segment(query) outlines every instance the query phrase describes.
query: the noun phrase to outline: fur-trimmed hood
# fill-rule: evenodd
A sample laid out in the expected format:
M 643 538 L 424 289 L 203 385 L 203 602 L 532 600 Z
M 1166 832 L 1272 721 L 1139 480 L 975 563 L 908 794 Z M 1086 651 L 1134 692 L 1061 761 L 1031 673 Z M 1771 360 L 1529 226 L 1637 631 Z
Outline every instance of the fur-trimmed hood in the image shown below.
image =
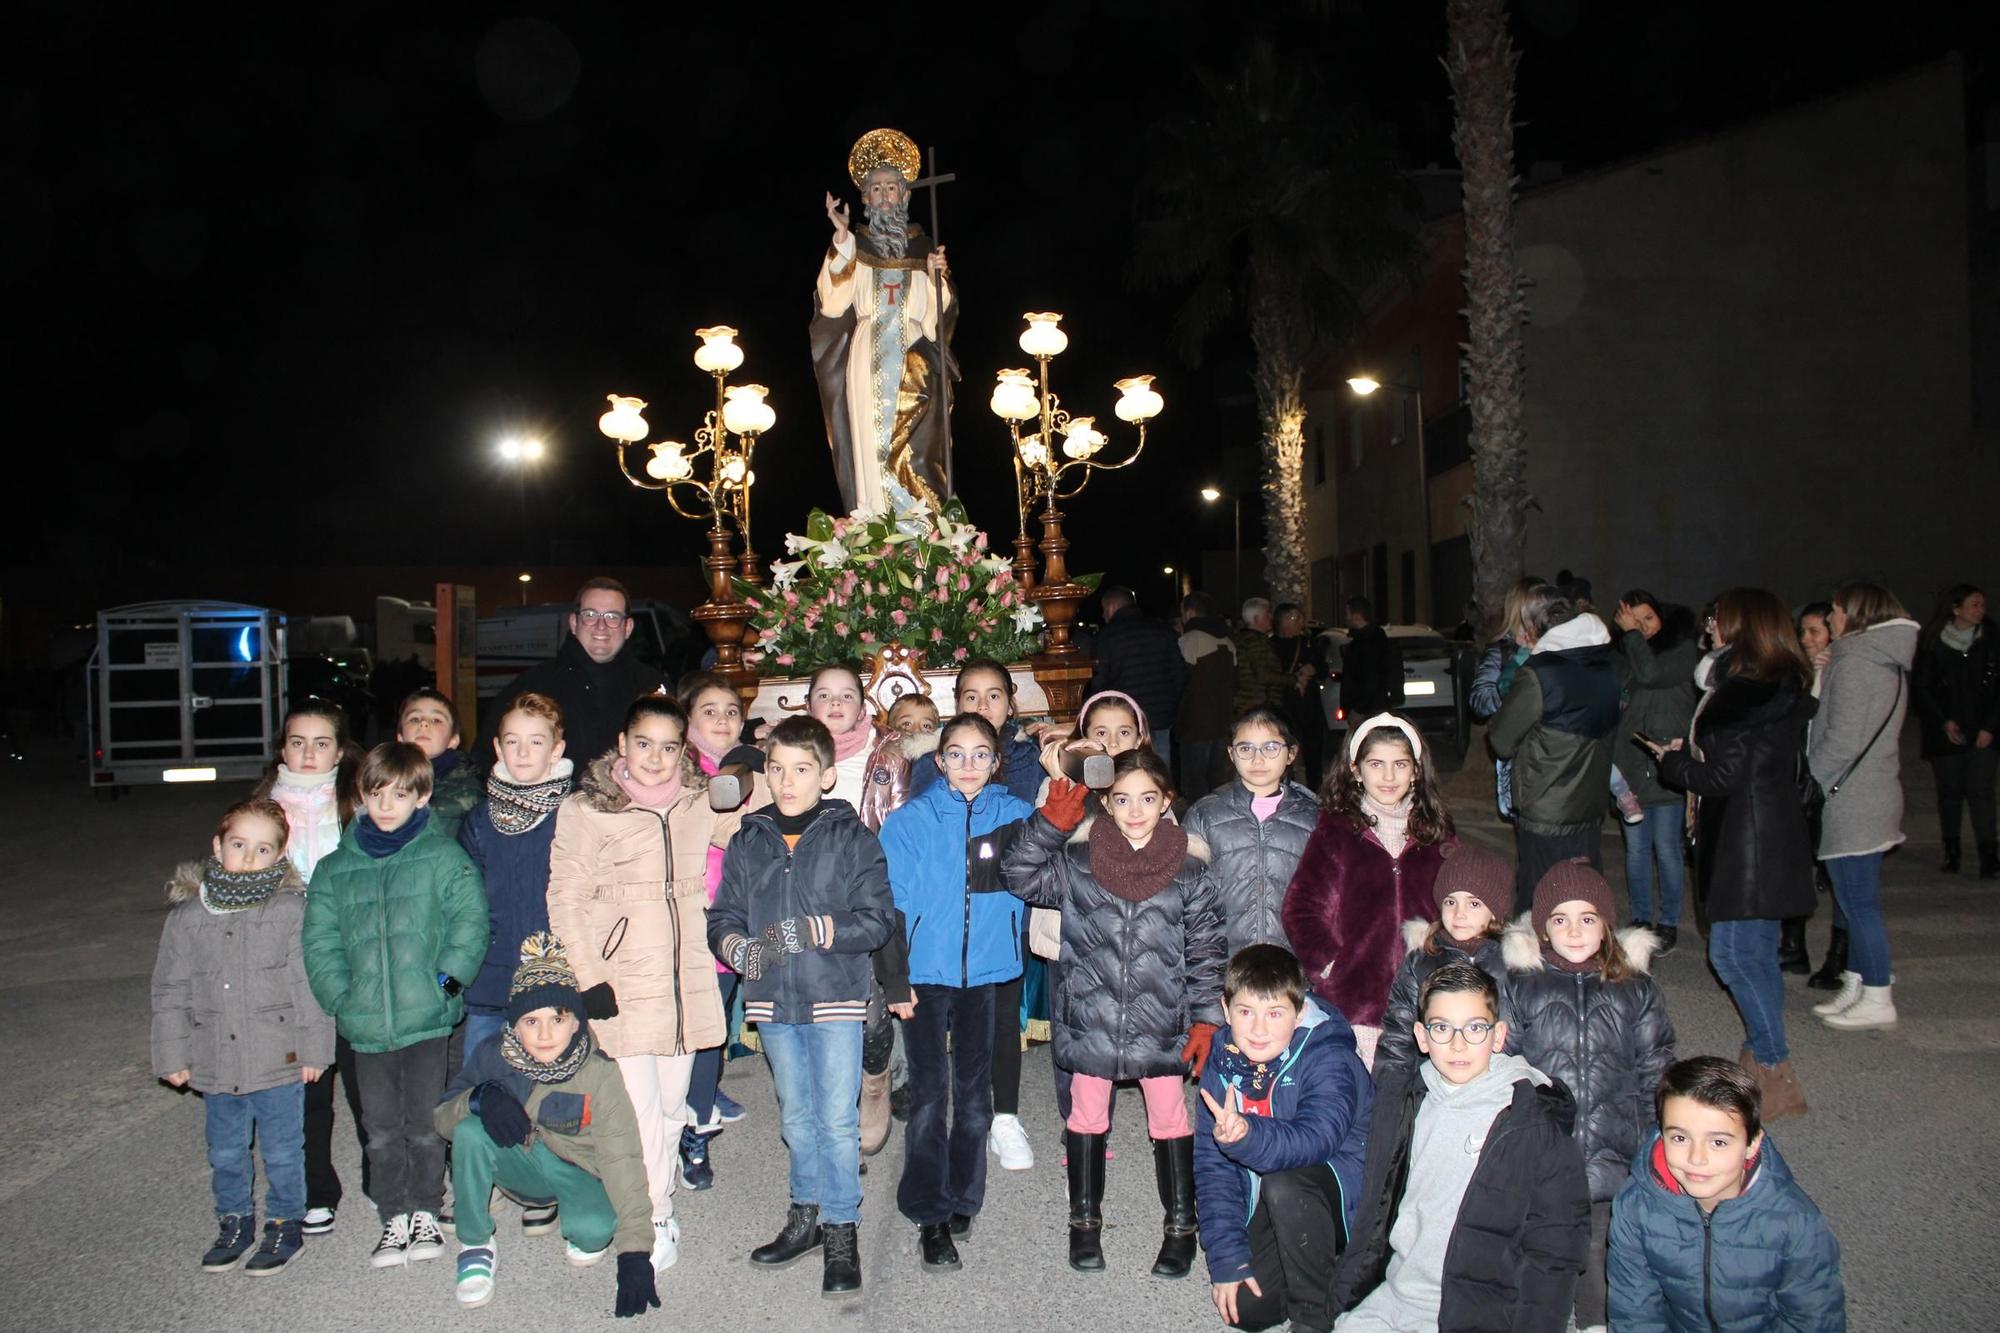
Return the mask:
M 1190 832 L 1188 836 L 1188 855 L 1207 865 L 1212 862 L 1212 851 L 1207 841 L 1198 835 Z M 1088 814 L 1085 819 L 1067 838 L 1067 845 L 1087 844 L 1091 830 L 1098 816 Z M 1163 819 L 1172 820 L 1171 812 L 1163 813 Z
M 586 808 L 599 813 L 620 813 L 635 804 L 614 777 L 613 768 L 619 756 L 615 748 L 592 761 L 577 780 L 574 793 Z M 682 774 L 682 798 L 707 791 L 708 776 L 701 772 L 697 763 L 684 759 Z
M 1546 970 L 1548 966 L 1539 939 L 1533 929 L 1531 913 L 1524 912 L 1510 922 L 1503 934 L 1503 953 L 1510 971 L 1530 972 Z M 1659 937 L 1645 927 L 1631 926 L 1616 932 L 1616 939 L 1635 973 L 1648 976 L 1651 961 L 1660 945 Z
M 166 883 L 166 899 L 169 906 L 197 898 L 204 878 L 206 861 L 188 861 L 178 865 Z M 306 886 L 295 865 L 288 858 L 280 858 L 285 871 L 275 891 L 305 894 Z
M 1422 949 L 1435 922 L 1422 918 L 1412 918 L 1404 921 L 1401 928 L 1402 936 L 1408 953 L 1416 953 Z

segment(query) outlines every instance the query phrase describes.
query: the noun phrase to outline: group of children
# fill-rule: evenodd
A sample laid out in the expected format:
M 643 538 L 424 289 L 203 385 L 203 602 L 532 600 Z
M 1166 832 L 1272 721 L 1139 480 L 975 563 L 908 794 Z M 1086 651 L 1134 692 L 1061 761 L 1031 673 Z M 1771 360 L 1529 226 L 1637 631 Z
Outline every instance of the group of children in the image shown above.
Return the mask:
M 1418 730 L 1391 713 L 1357 723 L 1318 797 L 1287 778 L 1300 750 L 1283 713 L 1258 706 L 1237 719 L 1229 747 L 1236 780 L 1183 809 L 1134 701 L 1113 692 L 1087 699 L 1073 728 L 1021 727 L 1005 667 L 975 660 L 958 673 L 954 716 L 907 696 L 876 727 L 856 668 L 827 665 L 811 678 L 806 709 L 744 746 L 741 703 L 717 676 L 635 701 L 607 754 L 564 759 L 560 709 L 532 693 L 509 706 L 482 789 L 459 762 L 449 702 L 426 690 L 405 705 L 399 739 L 356 757 L 334 712 L 296 711 L 268 791 L 225 815 L 207 863 L 178 873 L 154 984 L 154 1069 L 205 1094 L 219 1233 L 203 1267 L 275 1273 L 333 1221 L 332 1068 L 358 1097 L 382 1266 L 438 1257 L 456 1224 L 459 1304 L 482 1306 L 496 1293 L 495 1189 L 519 1202 L 527 1236 L 560 1228 L 575 1265 L 617 1254 L 619 1315 L 658 1305 L 657 1277 L 679 1257 L 675 1186 L 712 1184 L 704 1136 L 721 1126 L 719 1075 L 735 990 L 773 1076 L 789 1160 L 789 1210 L 752 1263 L 778 1267 L 819 1251 L 825 1295 L 859 1293 L 863 1157 L 887 1139 L 889 1067 L 900 1048 L 910 1091 L 898 1209 L 916 1227 L 922 1268 L 950 1272 L 984 1201 L 989 1149 L 1007 1168 L 1033 1164 L 1019 1106 L 1023 979 L 1043 957 L 1068 1189 L 1067 1263 L 1086 1274 L 1106 1268 L 1102 1209 L 1115 1085 L 1139 1082 L 1163 1216 L 1154 1274 L 1182 1278 L 1205 1250 L 1217 1314 L 1232 1327 L 1354 1330 L 1612 1327 L 1843 1328 L 1834 1239 L 1761 1132 L 1756 1081 L 1726 1061 L 1676 1055 L 1646 931 L 1620 931 L 1604 880 L 1581 859 L 1550 868 L 1513 924 L 1514 869 L 1455 833 Z M 270 1183 L 261 1245 L 250 1192 L 253 1125 Z M 447 1146 L 454 1207 L 442 1218 Z

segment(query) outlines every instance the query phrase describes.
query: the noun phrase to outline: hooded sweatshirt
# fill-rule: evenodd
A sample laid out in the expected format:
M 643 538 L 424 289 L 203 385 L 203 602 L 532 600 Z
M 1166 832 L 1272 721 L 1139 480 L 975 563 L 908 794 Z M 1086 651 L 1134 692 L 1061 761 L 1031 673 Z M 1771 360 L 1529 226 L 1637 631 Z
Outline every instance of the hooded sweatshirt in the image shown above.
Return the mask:
M 1910 701 L 1908 673 L 1916 652 L 1919 627 L 1912 619 L 1896 618 L 1834 640 L 1820 683 L 1820 706 L 1810 726 L 1808 756 L 1812 773 L 1827 791 L 1818 856 L 1829 859 L 1884 851 L 1904 841 L 1898 739 Z
M 1413 1127 L 1407 1183 L 1389 1239 L 1392 1252 L 1384 1281 L 1353 1310 L 1354 1328 L 1413 1329 L 1438 1326 L 1446 1253 L 1458 1221 L 1461 1203 L 1479 1162 L 1486 1136 L 1496 1117 L 1513 1102 L 1515 1085 L 1524 1078 L 1541 1087 L 1551 1081 L 1520 1056 L 1496 1053 L 1485 1073 L 1463 1086 L 1450 1083 L 1426 1060 L 1420 1071 L 1427 1090 Z

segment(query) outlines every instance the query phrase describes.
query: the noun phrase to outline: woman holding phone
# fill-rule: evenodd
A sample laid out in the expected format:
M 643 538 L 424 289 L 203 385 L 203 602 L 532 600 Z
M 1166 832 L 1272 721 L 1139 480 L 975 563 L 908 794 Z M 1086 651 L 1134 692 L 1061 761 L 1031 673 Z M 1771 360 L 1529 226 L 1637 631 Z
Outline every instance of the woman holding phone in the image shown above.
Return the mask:
M 1708 955 L 1744 1020 L 1747 1039 L 1739 1063 L 1759 1081 L 1766 1121 L 1806 1114 L 1807 1100 L 1789 1062 L 1777 948 L 1781 921 L 1810 912 L 1813 901 L 1813 849 L 1796 783 L 1804 725 L 1814 712 L 1810 670 L 1784 604 L 1769 590 L 1734 588 L 1717 595 L 1708 631 L 1717 654 L 1693 718 L 1690 740 L 1647 741 L 1663 783 L 1698 797 L 1697 890 L 1708 924 Z
M 1661 742 L 1686 736 L 1696 705 L 1694 670 L 1700 656 L 1697 627 L 1687 608 L 1662 604 L 1650 591 L 1635 589 L 1623 595 L 1615 614 L 1618 671 L 1629 697 L 1623 719 L 1628 730 Z M 1653 753 L 1642 744 L 1619 747 L 1616 761 L 1644 812 L 1640 822 L 1624 825 L 1627 881 L 1632 923 L 1653 930 L 1660 940 L 1659 953 L 1673 950 L 1682 911 L 1685 873 L 1682 846 L 1684 797 L 1661 784 Z

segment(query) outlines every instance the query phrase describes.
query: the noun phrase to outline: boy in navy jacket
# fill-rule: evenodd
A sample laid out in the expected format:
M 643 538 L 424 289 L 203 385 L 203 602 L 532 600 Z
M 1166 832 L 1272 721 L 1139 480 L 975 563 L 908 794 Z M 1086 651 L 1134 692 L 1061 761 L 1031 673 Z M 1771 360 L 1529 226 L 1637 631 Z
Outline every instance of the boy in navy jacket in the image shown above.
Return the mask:
M 944 777 L 888 816 L 881 833 L 894 901 L 906 923 L 915 1007 L 902 1013 L 910 1068 L 911 1109 L 897 1206 L 918 1227 L 922 1263 L 928 1271 L 950 1271 L 960 1266 L 952 1235 L 965 1233 L 984 1201 L 988 1131 L 992 1123 L 995 986 L 1021 976 L 1022 901 L 1005 891 L 998 874 L 1004 835 L 1034 813 L 1032 805 L 1010 794 L 999 777 L 1003 744 L 990 720 L 968 711 L 945 724 L 932 762 Z
M 1256 944 L 1237 952 L 1228 965 L 1223 991 L 1229 1024 L 1217 1036 L 1202 1081 L 1195 1142 L 1195 1176 L 1202 1240 L 1219 1315 L 1234 1328 L 1263 1329 L 1288 1320 L 1299 1330 L 1329 1330 L 1334 1316 L 1327 1299 L 1337 1256 L 1345 1246 L 1364 1167 L 1373 1089 L 1346 1018 L 1309 995 L 1306 978 L 1296 956 L 1275 944 Z

